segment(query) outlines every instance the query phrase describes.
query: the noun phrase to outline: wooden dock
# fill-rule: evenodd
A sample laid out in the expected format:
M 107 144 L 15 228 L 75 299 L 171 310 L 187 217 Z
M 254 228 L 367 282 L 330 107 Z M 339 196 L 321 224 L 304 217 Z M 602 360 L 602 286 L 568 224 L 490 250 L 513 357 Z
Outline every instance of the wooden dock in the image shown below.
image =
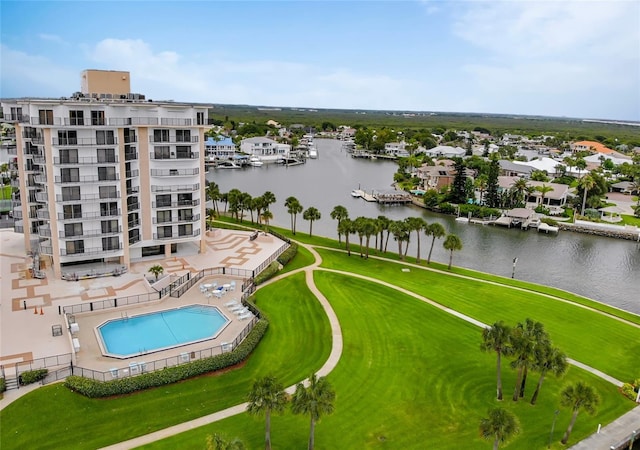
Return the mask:
M 363 199 L 368 202 L 375 202 L 377 201 L 375 197 L 371 194 L 370 194 L 363 190 L 357 189 L 353 191 L 355 195 L 354 196 L 354 197 L 358 197 Z

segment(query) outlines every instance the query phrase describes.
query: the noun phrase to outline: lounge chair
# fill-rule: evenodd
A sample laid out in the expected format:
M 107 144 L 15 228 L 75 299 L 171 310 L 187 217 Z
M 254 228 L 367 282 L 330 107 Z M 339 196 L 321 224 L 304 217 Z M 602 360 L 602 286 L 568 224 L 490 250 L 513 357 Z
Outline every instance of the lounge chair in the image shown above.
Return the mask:
M 236 314 L 237 316 L 243 315 L 250 311 L 247 307 L 241 309 L 233 312 Z
M 235 305 L 228 308 L 228 310 L 233 312 L 238 311 L 244 309 L 244 306 L 240 305 Z
M 238 317 L 239 320 L 245 320 L 253 317 L 253 314 L 250 312 L 243 314 Z
M 228 302 L 224 303 L 224 306 L 230 307 L 233 306 L 238 305 L 238 304 L 237 300 L 234 299 Z

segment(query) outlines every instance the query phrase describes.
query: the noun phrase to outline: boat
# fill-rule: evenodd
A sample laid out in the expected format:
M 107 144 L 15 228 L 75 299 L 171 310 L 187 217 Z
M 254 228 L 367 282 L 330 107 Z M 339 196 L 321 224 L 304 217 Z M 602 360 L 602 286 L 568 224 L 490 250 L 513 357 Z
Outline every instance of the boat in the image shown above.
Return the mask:
M 221 161 L 216 164 L 215 168 L 220 169 L 240 169 L 241 167 L 240 165 L 232 161 Z
M 362 196 L 362 191 L 358 190 L 352 190 L 351 192 L 351 196 L 355 198 L 358 198 Z
M 315 159 L 318 157 L 318 153 L 316 148 L 314 147 L 316 146 L 313 146 L 309 148 L 308 155 L 310 159 Z
M 263 166 L 264 163 L 260 160 L 260 158 L 254 155 L 250 157 L 249 161 L 249 165 L 253 166 L 254 167 L 259 167 Z

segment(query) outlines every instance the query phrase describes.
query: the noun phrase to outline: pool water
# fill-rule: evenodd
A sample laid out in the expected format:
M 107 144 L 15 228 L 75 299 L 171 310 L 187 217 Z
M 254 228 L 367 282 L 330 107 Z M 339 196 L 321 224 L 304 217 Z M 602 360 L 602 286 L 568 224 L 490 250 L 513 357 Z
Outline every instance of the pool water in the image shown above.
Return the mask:
M 105 352 L 109 356 L 124 358 L 161 350 L 209 339 L 215 338 L 229 321 L 216 307 L 203 305 L 191 305 L 185 307 L 111 320 L 106 322 L 98 327 L 98 334 L 102 341 Z

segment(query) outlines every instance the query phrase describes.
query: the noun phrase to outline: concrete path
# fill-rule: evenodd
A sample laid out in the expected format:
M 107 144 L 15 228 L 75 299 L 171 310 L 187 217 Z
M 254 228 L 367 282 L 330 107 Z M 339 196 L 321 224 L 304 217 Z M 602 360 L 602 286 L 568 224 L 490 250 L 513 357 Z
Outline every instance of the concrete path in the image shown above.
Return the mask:
M 628 438 L 631 434 L 630 430 L 635 430 L 637 434 L 633 442 L 640 441 L 640 406 L 638 406 L 627 413 L 601 429 L 600 433 L 596 433 L 569 448 L 572 450 L 603 450 L 618 449 L 617 444 L 622 442 Z

